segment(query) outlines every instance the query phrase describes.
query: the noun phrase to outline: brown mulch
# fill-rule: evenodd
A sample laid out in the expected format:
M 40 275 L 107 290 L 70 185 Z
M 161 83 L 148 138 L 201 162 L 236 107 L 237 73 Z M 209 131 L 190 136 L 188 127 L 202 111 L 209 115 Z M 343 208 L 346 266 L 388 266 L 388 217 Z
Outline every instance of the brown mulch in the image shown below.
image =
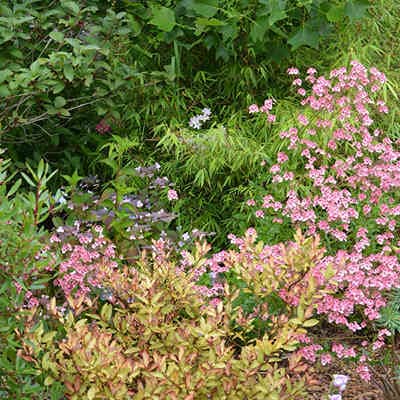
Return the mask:
M 361 380 L 355 370 L 348 366 L 344 365 L 332 365 L 325 368 L 317 378 L 319 380 L 319 384 L 310 388 L 311 394 L 309 400 L 320 400 L 326 398 L 329 390 L 333 374 L 339 374 L 348 375 L 350 379 L 345 390 L 342 394 L 342 399 L 345 400 L 386 400 L 385 399 L 381 390 L 375 386 Z

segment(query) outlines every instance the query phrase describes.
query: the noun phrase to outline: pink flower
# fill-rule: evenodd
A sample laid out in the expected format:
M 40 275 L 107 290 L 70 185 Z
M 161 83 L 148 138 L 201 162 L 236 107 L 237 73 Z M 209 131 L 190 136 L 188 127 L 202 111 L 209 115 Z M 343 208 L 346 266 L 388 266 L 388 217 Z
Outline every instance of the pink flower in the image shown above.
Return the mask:
M 280 164 L 284 163 L 284 162 L 288 161 L 289 158 L 288 157 L 286 153 L 282 152 L 278 152 L 277 158 L 277 162 Z
M 259 108 L 257 104 L 253 104 L 249 106 L 248 111 L 250 114 L 259 112 Z
M 298 78 L 294 80 L 292 84 L 295 86 L 301 86 L 302 84 L 302 80 L 299 78 Z
M 107 123 L 105 119 L 102 119 L 96 126 L 95 128 L 98 133 L 103 134 L 108 132 L 111 130 L 111 126 Z
M 322 354 L 321 357 L 321 364 L 324 366 L 331 363 L 332 362 L 332 358 L 330 354 Z
M 168 200 L 172 201 L 173 200 L 178 200 L 178 195 L 176 191 L 172 189 L 169 189 L 167 194 Z
M 308 75 L 314 75 L 317 71 L 315 68 L 311 67 L 309 68 L 308 68 L 306 72 L 307 72 Z
M 307 126 L 309 122 L 306 116 L 301 114 L 300 115 L 299 113 L 298 118 L 299 123 L 305 126 Z
M 272 110 L 273 104 L 273 100 L 271 99 L 266 99 L 264 102 L 263 107 L 264 105 L 265 109 L 270 110 L 268 111 Z
M 270 169 L 270 172 L 274 174 L 277 174 L 280 170 L 280 166 L 278 164 L 274 164 Z
M 255 212 L 255 216 L 258 218 L 264 218 L 264 212 L 262 210 L 258 210 Z
M 369 382 L 371 379 L 371 374 L 367 365 L 363 364 L 362 364 L 358 366 L 356 370 L 362 380 Z
M 305 96 L 306 94 L 306 90 L 303 88 L 299 88 L 297 91 L 298 94 L 302 96 Z
M 299 74 L 299 70 L 298 69 L 294 67 L 290 67 L 289 69 L 288 67 L 287 74 L 290 75 L 297 75 Z

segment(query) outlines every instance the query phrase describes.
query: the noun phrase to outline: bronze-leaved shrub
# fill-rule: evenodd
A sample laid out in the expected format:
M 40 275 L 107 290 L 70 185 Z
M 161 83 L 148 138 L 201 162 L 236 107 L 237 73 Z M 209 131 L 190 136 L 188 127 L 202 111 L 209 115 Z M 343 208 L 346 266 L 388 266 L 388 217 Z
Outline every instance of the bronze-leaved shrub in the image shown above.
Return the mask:
M 45 384 L 63 381 L 66 397 L 71 400 L 122 399 L 278 399 L 294 400 L 306 398 L 306 383 L 312 382 L 300 355 L 294 352 L 299 346 L 299 340 L 317 320 L 312 319 L 314 297 L 322 295 L 323 287 L 313 279 L 311 272 L 321 255 L 317 239 L 305 239 L 297 234 L 297 243 L 282 247 L 281 272 L 277 271 L 273 260 L 264 259 L 261 272 L 254 268 L 254 262 L 263 248 L 249 236 L 245 239 L 247 256 L 252 247 L 254 259 L 238 256 L 242 253 L 230 252 L 231 269 L 235 271 L 237 280 L 247 283 L 240 291 L 228 280 L 224 280 L 224 296 L 216 301 L 208 301 L 193 278 L 196 267 L 207 266 L 210 262 L 205 256 L 209 246 L 199 244 L 191 256 L 192 268 L 185 269 L 155 242 L 152 257 L 143 256 L 139 264 L 112 268 L 98 266 L 103 287 L 112 294 L 105 302 L 86 294 L 79 298 L 68 297 L 67 309 L 57 306 L 55 298 L 47 306 L 47 317 L 58 321 L 63 328 L 51 333 L 42 322 L 37 329 L 27 330 L 24 349 L 25 355 L 35 359 L 38 367 L 46 377 Z M 268 313 L 268 303 L 271 295 L 292 286 L 299 294 L 297 301 L 282 302 L 279 312 Z M 243 290 L 260 301 L 251 314 L 241 304 Z M 260 319 L 259 310 L 263 310 L 264 329 L 255 331 L 255 320 Z M 40 316 L 39 308 L 32 309 L 33 322 L 35 313 Z

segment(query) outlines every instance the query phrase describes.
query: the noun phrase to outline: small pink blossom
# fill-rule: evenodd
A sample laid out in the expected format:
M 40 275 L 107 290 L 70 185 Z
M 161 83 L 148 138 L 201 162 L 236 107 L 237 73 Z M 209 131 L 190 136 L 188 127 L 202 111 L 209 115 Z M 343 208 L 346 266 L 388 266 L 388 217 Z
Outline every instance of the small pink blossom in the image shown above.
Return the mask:
M 302 80 L 300 78 L 298 78 L 296 79 L 291 83 L 295 86 L 301 86 L 302 84 Z
M 178 200 L 178 195 L 176 191 L 172 189 L 169 189 L 167 194 L 168 200 L 172 201 L 174 200 Z
M 299 70 L 298 69 L 294 67 L 290 67 L 289 69 L 288 67 L 287 74 L 290 75 L 297 75 L 299 74 Z
M 303 88 L 299 88 L 297 91 L 297 93 L 301 96 L 305 96 L 306 94 L 306 90 Z
M 362 380 L 369 382 L 371 379 L 371 374 L 368 366 L 364 364 L 362 364 L 358 366 L 356 370 Z
M 95 128 L 98 133 L 103 134 L 104 134 L 110 131 L 111 130 L 111 126 L 107 123 L 105 119 L 102 119 L 96 126 Z
M 322 354 L 320 360 L 321 360 L 321 364 L 324 366 L 330 364 L 332 362 L 332 358 L 330 354 Z
M 305 126 L 307 126 L 309 122 L 307 117 L 304 115 L 299 113 L 298 118 L 299 123 Z
M 264 218 L 264 212 L 262 210 L 258 210 L 255 212 L 255 216 L 258 218 Z
M 257 104 L 253 104 L 249 106 L 248 111 L 251 115 L 253 113 L 257 113 L 259 112 L 259 108 Z
M 280 164 L 285 163 L 289 159 L 286 153 L 282 152 L 278 152 L 277 158 L 277 162 Z

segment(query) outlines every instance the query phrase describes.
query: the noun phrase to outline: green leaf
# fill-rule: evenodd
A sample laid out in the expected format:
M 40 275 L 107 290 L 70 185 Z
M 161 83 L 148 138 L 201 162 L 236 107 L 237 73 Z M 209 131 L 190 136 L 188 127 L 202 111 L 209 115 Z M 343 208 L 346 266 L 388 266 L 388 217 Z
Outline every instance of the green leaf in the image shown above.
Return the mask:
M 349 17 L 350 21 L 353 22 L 360 19 L 364 17 L 367 11 L 370 6 L 370 4 L 368 0 L 349 0 L 346 5 L 344 9 L 344 14 Z
M 196 23 L 197 25 L 208 26 L 224 26 L 225 24 L 225 22 L 214 18 L 198 18 L 196 19 Z
M 55 382 L 54 378 L 50 377 L 52 376 L 47 376 L 44 381 L 44 385 L 46 386 L 50 386 L 51 385 Z
M 251 26 L 250 34 L 250 38 L 252 42 L 259 42 L 263 40 L 265 34 L 269 27 L 268 17 L 264 16 L 261 16 L 256 19 Z
M 343 20 L 343 19 L 345 15 L 345 10 L 343 6 L 332 6 L 327 13 L 326 16 L 328 20 L 329 21 L 335 23 L 340 21 Z
M 58 82 L 53 86 L 52 90 L 54 94 L 60 93 L 65 87 L 64 83 L 60 82 Z
M 191 2 L 191 8 L 198 14 L 204 17 L 209 18 L 213 17 L 218 11 L 218 0 L 193 0 L 193 2 Z
M 62 116 L 69 117 L 71 115 L 70 111 L 64 108 L 61 108 L 59 111 Z
M 62 1 L 61 4 L 64 7 L 70 10 L 75 14 L 77 14 L 80 12 L 80 8 L 78 3 L 73 1 Z
M 295 50 L 301 46 L 309 46 L 314 48 L 318 47 L 320 35 L 319 32 L 313 30 L 306 26 L 298 30 L 293 36 L 289 38 L 288 43 L 292 46 L 292 50 Z
M 74 77 L 74 72 L 73 68 L 71 64 L 65 64 L 63 70 L 65 78 L 69 81 L 73 81 Z
M 6 197 L 10 197 L 11 196 L 17 191 L 20 186 L 22 182 L 21 178 L 20 180 L 19 178 L 13 185 L 9 191 L 8 192 Z
M 91 386 L 87 393 L 87 396 L 88 400 L 93 400 L 95 398 L 97 391 L 96 387 L 95 386 Z
M 312 327 L 318 324 L 319 322 L 319 320 L 317 319 L 310 319 L 302 323 L 303 327 Z
M 230 21 L 229 24 L 225 24 L 220 30 L 221 34 L 222 32 L 223 39 L 225 42 L 230 41 L 236 38 L 238 34 L 238 26 L 237 24 Z
M 60 43 L 61 42 L 64 40 L 64 34 L 62 32 L 56 31 L 54 31 L 49 34 L 50 38 L 51 38 L 55 41 Z
M 28 176 L 23 172 L 21 172 L 21 174 L 23 177 L 27 182 L 30 186 L 35 187 L 36 187 L 36 184 L 34 183 L 33 182 L 29 176 Z
M 287 14 L 285 9 L 286 5 L 286 1 L 278 0 L 270 0 L 269 2 L 268 0 L 269 13 L 269 17 L 268 21 L 270 26 L 274 25 L 277 22 L 286 18 Z
M 10 91 L 7 85 L 0 85 L 0 97 L 6 97 L 10 95 Z
M 4 69 L 0 70 L 0 83 L 2 83 L 8 78 L 12 75 L 12 71 L 8 69 Z
M 160 6 L 162 7 L 152 9 L 153 17 L 150 21 L 150 23 L 156 26 L 161 30 L 166 32 L 170 32 L 174 27 L 176 24 L 175 15 L 174 11 L 166 7 Z
M 54 105 L 57 108 L 62 108 L 66 103 L 66 102 L 65 98 L 61 96 L 58 96 L 55 98 Z
M 40 159 L 39 164 L 38 162 L 37 174 L 36 174 L 38 178 L 39 181 L 43 176 L 45 169 L 45 165 L 43 159 Z

